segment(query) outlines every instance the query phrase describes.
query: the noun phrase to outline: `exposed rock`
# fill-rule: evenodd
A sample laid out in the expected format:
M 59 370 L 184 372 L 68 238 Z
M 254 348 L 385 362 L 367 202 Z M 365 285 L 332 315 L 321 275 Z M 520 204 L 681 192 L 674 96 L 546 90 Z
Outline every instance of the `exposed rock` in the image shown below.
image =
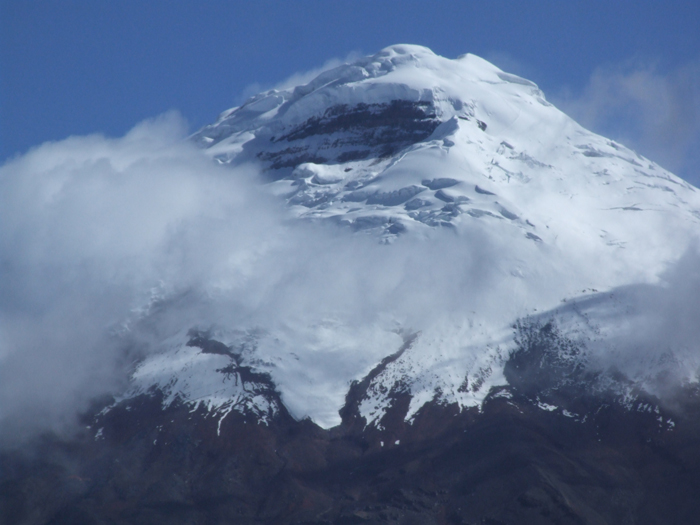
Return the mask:
M 324 431 L 309 420 L 295 421 L 282 409 L 267 425 L 234 411 L 220 425 L 200 406 L 196 412 L 177 402 L 164 411 L 158 394 L 140 396 L 86 422 L 99 422 L 100 430 L 89 429 L 70 442 L 46 435 L 31 453 L 3 451 L 0 478 L 0 509 L 4 524 L 82 523 L 151 524 L 239 523 L 244 524 L 374 523 L 495 524 L 617 524 L 692 523 L 700 513 L 700 454 L 696 436 L 700 434 L 700 392 L 690 387 L 679 394 L 673 409 L 640 392 L 632 411 L 612 392 L 595 387 L 597 376 L 587 375 L 576 359 L 578 348 L 552 325 L 524 322 L 518 326 L 518 346 L 505 366 L 510 386 L 492 389 L 481 411 L 433 403 L 424 406 L 410 424 L 404 420 L 409 400 L 397 390 L 395 402 L 378 426 L 366 427 L 356 407 L 374 378 L 411 346 L 412 336 L 407 336 L 403 347 L 350 387 L 340 426 Z

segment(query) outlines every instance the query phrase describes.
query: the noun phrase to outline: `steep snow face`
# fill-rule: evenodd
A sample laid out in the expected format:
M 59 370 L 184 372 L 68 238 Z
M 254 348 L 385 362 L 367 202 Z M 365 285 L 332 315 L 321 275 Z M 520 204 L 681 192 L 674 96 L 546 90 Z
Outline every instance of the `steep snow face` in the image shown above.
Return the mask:
M 688 227 L 700 219 L 695 188 L 619 144 L 586 131 L 546 101 L 541 91 L 532 82 L 510 74 L 471 54 L 450 61 L 420 46 L 401 45 L 390 47 L 373 56 L 327 71 L 305 86 L 258 95 L 239 108 L 224 112 L 216 123 L 206 127 L 193 137 L 221 162 L 263 161 L 272 179 L 271 190 L 285 197 L 298 218 L 327 219 L 360 230 L 379 232 L 390 238 L 409 230 L 425 231 L 437 226 L 461 228 L 477 224 L 493 235 L 510 236 L 564 251 L 569 258 L 590 257 L 592 249 L 608 259 L 611 274 L 629 272 L 628 254 L 638 262 L 635 266 L 647 279 L 657 275 L 663 264 L 677 257 L 687 239 Z M 620 284 L 614 276 L 601 286 Z
M 451 315 L 425 326 L 402 326 L 380 321 L 359 331 L 346 326 L 341 319 L 319 319 L 315 326 L 285 322 L 255 336 L 254 348 L 234 362 L 268 374 L 294 416 L 308 416 L 327 428 L 340 422 L 338 414 L 351 381 L 360 379 L 402 345 L 400 330 L 420 330 L 420 334 L 373 378 L 358 409 L 369 423 L 378 424 L 398 390 L 413 396 L 406 419 L 410 419 L 426 401 L 455 402 L 464 407 L 480 405 L 492 386 L 506 384 L 502 366 L 514 344 L 512 325 L 520 317 L 532 314 L 561 318 L 574 334 L 584 319 L 590 333 L 605 333 L 616 321 L 606 300 L 586 304 L 586 312 L 556 309 L 561 300 L 635 283 L 654 283 L 669 263 L 679 258 L 700 232 L 700 194 L 689 184 L 619 144 L 589 132 L 551 105 L 534 83 L 504 72 L 473 54 L 447 60 L 420 46 L 401 45 L 325 72 L 305 86 L 259 94 L 240 107 L 224 112 L 217 121 L 192 136 L 218 162 L 236 164 L 259 162 L 265 167 L 270 191 L 286 200 L 292 215 L 302 220 L 325 221 L 377 236 L 391 248 L 405 235 L 430 239 L 447 229 L 453 232 L 452 243 L 469 245 L 489 238 L 498 249 L 488 262 L 495 277 L 477 301 L 477 310 L 457 309 Z M 136 371 L 134 393 L 146 392 L 153 384 L 167 391 L 167 403 L 176 397 L 192 404 L 204 401 L 213 409 L 223 411 L 242 406 L 262 415 L 275 412 L 259 381 L 249 383 L 225 367 L 233 355 L 202 356 L 193 349 L 184 331 L 175 343 L 164 346 L 163 353 L 144 362 Z M 223 338 L 231 353 L 242 344 Z

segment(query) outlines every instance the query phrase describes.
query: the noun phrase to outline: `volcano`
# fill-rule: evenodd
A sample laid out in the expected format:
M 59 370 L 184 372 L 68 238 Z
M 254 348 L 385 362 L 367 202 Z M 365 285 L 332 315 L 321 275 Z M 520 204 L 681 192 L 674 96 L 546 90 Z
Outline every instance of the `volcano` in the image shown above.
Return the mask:
M 700 194 L 696 188 L 623 145 L 586 130 L 547 101 L 539 86 L 469 54 L 448 60 L 421 46 L 399 45 L 324 72 L 306 85 L 264 92 L 227 111 L 188 139 L 231 175 L 254 165 L 261 189 L 275 199 L 286 220 L 316 233 L 338 257 L 311 263 L 322 284 L 343 280 L 342 257 L 367 249 L 367 288 L 356 287 L 356 299 L 303 297 L 312 307 L 291 312 L 280 308 L 272 319 L 227 314 L 236 286 L 177 295 L 160 290 L 128 319 L 129 333 L 150 333 L 149 348 L 132 366 L 127 384 L 116 396 L 95 401 L 76 437 L 44 436 L 31 454 L 4 452 L 0 494 L 5 523 L 182 523 L 319 524 L 326 523 L 517 524 L 694 523 L 700 515 L 700 351 L 688 337 L 652 337 L 654 325 L 672 321 L 654 315 L 658 306 L 692 281 L 694 244 L 700 232 Z M 186 324 L 172 322 L 184 307 L 198 310 Z M 382 279 L 372 279 L 373 265 L 382 268 Z

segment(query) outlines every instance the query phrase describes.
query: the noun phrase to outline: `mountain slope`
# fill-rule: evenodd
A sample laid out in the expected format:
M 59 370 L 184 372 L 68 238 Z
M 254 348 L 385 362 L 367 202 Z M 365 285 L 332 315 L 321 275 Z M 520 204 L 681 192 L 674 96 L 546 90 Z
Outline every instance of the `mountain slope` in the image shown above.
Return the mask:
M 6 523 L 408 523 L 471 524 L 690 523 L 699 513 L 700 357 L 694 337 L 694 294 L 700 281 L 694 245 L 700 232 L 700 194 L 696 188 L 621 145 L 587 131 L 546 101 L 538 86 L 468 54 L 451 61 L 419 46 L 399 45 L 323 73 L 306 85 L 258 94 L 190 137 L 233 178 L 254 165 L 264 190 L 276 198 L 300 263 L 276 248 L 274 239 L 260 239 L 253 252 L 230 252 L 246 261 L 189 290 L 154 287 L 149 302 L 135 309 L 112 335 L 137 356 L 126 388 L 114 399 L 95 401 L 76 437 L 42 436 L 30 453 L 1 451 L 0 506 Z
M 537 86 L 469 54 L 452 61 L 435 55 L 424 47 L 402 45 L 390 47 L 373 56 L 325 72 L 305 86 L 259 94 L 240 107 L 224 112 L 216 122 L 192 136 L 216 160 L 236 166 L 252 162 L 263 163 L 268 190 L 286 200 L 293 217 L 375 235 L 397 254 L 392 265 L 427 250 L 441 253 L 445 260 L 464 261 L 464 276 L 455 270 L 455 287 L 472 303 L 444 307 L 440 318 L 426 320 L 399 306 L 376 314 L 384 317 L 352 327 L 340 311 L 315 319 L 282 319 L 263 327 L 215 326 L 213 337 L 233 354 L 207 355 L 192 349 L 188 325 L 136 372 L 131 396 L 155 386 L 167 392 L 166 405 L 176 397 L 226 413 L 240 404 L 232 391 L 219 396 L 213 389 L 230 359 L 269 375 L 287 408 L 298 418 L 309 417 L 326 429 L 339 423 L 348 383 L 361 380 L 386 357 L 396 356 L 373 378 L 358 409 L 368 423 L 379 424 L 397 389 L 411 396 L 408 420 L 427 402 L 457 403 L 461 407 L 479 406 L 492 387 L 508 384 L 502 368 L 515 344 L 512 324 L 526 316 L 561 318 L 575 340 L 602 340 L 597 334 L 613 329 L 608 311 L 630 309 L 630 295 L 614 289 L 633 284 L 656 283 L 668 264 L 679 258 L 700 232 L 700 195 L 694 187 L 619 144 L 588 132 L 547 102 Z M 268 401 L 251 391 L 243 405 L 266 414 Z M 408 301 L 425 293 L 419 286 L 405 285 Z M 442 281 L 437 274 L 420 285 L 428 288 Z M 399 351 L 409 333 L 418 333 L 409 346 Z M 432 259 L 419 271 L 431 272 Z M 597 357 L 606 353 L 596 341 Z M 589 301 L 586 296 L 598 293 L 599 300 Z M 560 301 L 572 301 L 563 311 Z

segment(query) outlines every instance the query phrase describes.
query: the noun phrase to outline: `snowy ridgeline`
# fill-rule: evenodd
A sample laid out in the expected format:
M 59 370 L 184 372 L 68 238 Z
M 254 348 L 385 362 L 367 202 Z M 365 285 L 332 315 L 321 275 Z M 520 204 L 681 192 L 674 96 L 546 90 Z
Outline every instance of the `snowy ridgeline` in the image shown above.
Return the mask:
M 265 423 L 284 404 L 295 418 L 309 417 L 325 428 L 337 425 L 351 382 L 361 380 L 387 358 L 393 356 L 372 379 L 358 409 L 368 424 L 378 424 L 398 391 L 412 395 L 407 421 L 427 402 L 458 403 L 461 408 L 479 406 L 494 386 L 507 384 L 503 366 L 518 342 L 513 325 L 524 317 L 544 323 L 552 320 L 581 350 L 577 358 L 590 367 L 615 366 L 637 384 L 651 383 L 661 370 L 673 369 L 685 381 L 697 381 L 695 356 L 681 342 L 661 359 L 649 353 L 632 360 L 624 342 L 630 332 L 645 323 L 649 296 L 645 287 L 657 285 L 670 264 L 679 259 L 700 233 L 700 195 L 695 188 L 627 148 L 584 129 L 547 102 L 535 84 L 504 72 L 472 54 L 451 61 L 418 46 L 393 46 L 373 56 L 325 72 L 305 86 L 263 93 L 226 113 L 192 137 L 216 160 L 234 166 L 255 162 L 264 165 L 268 191 L 286 200 L 293 217 L 369 235 L 400 255 L 393 262 L 424 258 L 423 251 L 433 253 L 392 305 L 361 320 L 341 312 L 272 319 L 264 326 L 214 326 L 202 340 L 218 342 L 217 352 L 194 339 L 189 325 L 169 337 L 154 354 L 136 368 L 127 398 L 158 388 L 164 392 L 166 405 L 178 399 L 196 407 L 201 404 L 223 417 L 233 409 L 248 413 Z M 432 304 L 439 315 L 411 316 L 407 304 Z M 448 278 L 443 278 L 442 260 L 451 261 Z M 459 266 L 471 276 L 460 281 Z

